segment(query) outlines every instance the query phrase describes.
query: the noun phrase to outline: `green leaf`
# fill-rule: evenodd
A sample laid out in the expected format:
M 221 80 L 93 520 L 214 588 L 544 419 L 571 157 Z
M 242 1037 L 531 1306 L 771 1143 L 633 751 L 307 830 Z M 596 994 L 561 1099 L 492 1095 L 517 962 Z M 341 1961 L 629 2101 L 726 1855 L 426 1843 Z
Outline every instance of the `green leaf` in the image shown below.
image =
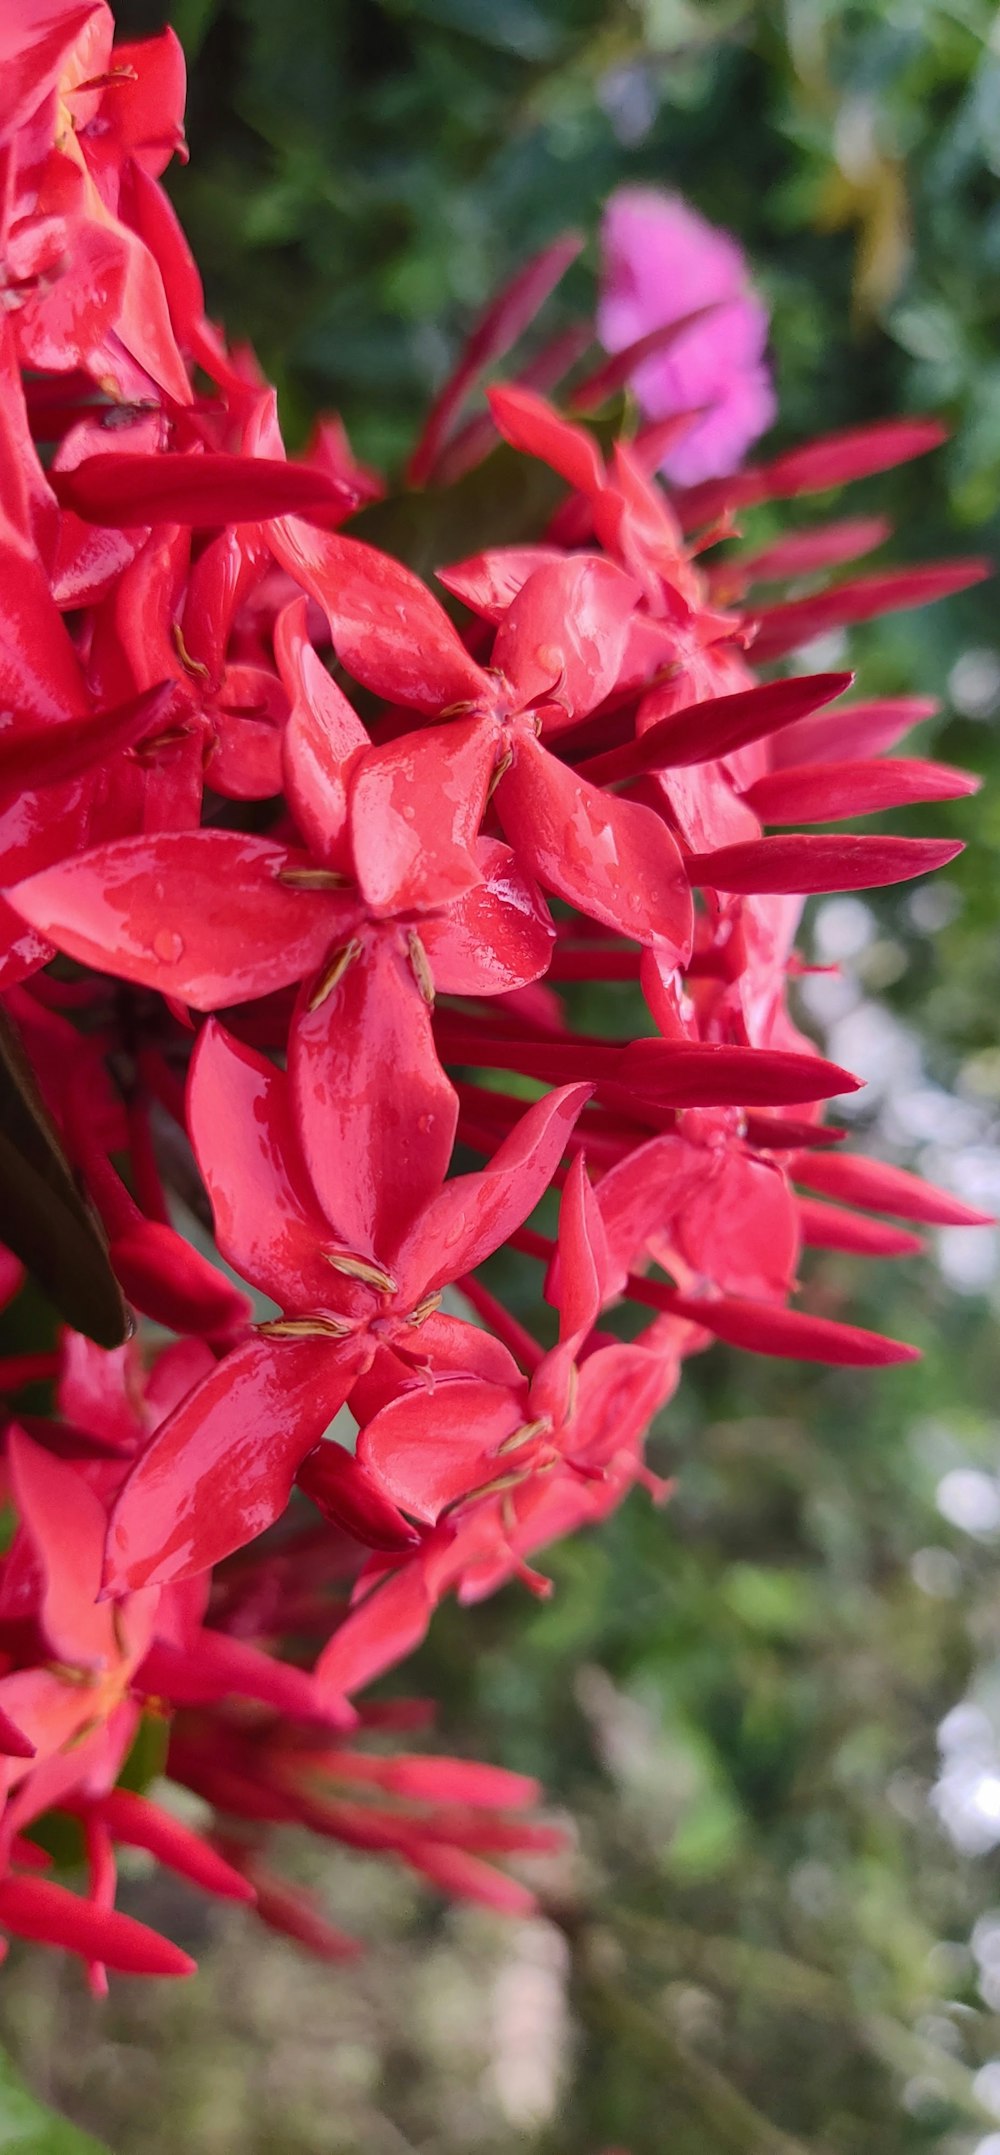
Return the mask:
M 0 1011 L 0 1239 L 22 1260 L 67 1323 L 109 1349 L 123 1342 L 128 1330 L 127 1310 L 110 1264 L 101 1225 L 79 1190 L 10 1017 Z
M 8 2058 L 0 2051 L 0 2151 L 17 2151 L 17 2155 L 109 2155 L 103 2145 L 36 2100 L 17 2079 Z

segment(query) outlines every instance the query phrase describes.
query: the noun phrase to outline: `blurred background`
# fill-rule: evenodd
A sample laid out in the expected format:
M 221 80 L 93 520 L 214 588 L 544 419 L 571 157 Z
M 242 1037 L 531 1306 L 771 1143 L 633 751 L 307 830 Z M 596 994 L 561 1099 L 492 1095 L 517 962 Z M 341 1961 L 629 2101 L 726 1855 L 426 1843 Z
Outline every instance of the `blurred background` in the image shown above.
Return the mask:
M 690 1365 L 651 1454 L 679 1491 L 663 1513 L 638 1494 L 604 1530 L 553 1552 L 554 1601 L 539 1607 L 515 1588 L 475 1611 L 444 1611 L 401 1687 L 435 1699 L 440 1746 L 538 1774 L 571 1834 L 571 1851 L 535 1874 L 548 1914 L 524 1925 L 444 1905 L 380 1864 L 291 1847 L 286 1860 L 368 1950 L 347 1968 L 317 1964 L 253 1925 L 135 1873 L 125 1902 L 199 1953 L 202 1972 L 189 1986 L 118 1984 L 100 2007 L 56 1956 L 21 1955 L 0 2007 L 3 2035 L 31 2087 L 122 2155 L 696 2155 L 1000 2155 L 1000 1359 L 996 1236 L 946 1229 L 923 1261 L 809 1260 L 811 1304 L 920 1342 L 922 1365 L 876 1373 L 770 1365 L 717 1349 Z M 771 310 L 783 442 L 902 409 L 941 413 L 953 430 L 948 448 L 851 496 L 894 517 L 893 559 L 1000 548 L 1000 28 L 982 0 L 279 0 L 120 1 L 122 35 L 175 25 L 189 54 L 191 164 L 172 183 L 218 318 L 257 347 L 295 443 L 319 407 L 341 410 L 360 454 L 397 469 L 475 311 L 525 254 L 571 223 L 592 236 L 546 319 L 590 312 L 601 201 L 622 180 L 673 185 L 743 241 Z M 864 692 L 933 692 L 943 704 L 920 746 L 987 774 L 982 796 L 893 822 L 966 837 L 969 850 L 933 883 L 819 904 L 802 947 L 825 966 L 801 991 L 805 1020 L 869 1085 L 850 1107 L 860 1143 L 1000 1208 L 1000 657 L 992 584 L 953 602 L 810 647 L 809 664 L 859 663 Z M 502 1290 L 526 1303 L 538 1280 L 509 1270 Z

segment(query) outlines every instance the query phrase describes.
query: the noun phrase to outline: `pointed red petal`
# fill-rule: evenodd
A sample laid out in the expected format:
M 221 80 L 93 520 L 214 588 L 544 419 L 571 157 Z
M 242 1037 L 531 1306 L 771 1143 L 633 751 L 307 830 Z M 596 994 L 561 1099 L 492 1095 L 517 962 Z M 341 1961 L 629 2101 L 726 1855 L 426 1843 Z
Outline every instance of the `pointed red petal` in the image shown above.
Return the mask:
M 581 235 L 570 231 L 549 244 L 527 262 L 488 305 L 469 338 L 457 366 L 434 403 L 408 468 L 408 481 L 415 486 L 423 485 L 431 475 L 452 423 L 480 375 L 509 351 L 529 326 L 584 244 Z
M 481 877 L 473 852 L 498 751 L 496 729 L 488 719 L 474 717 L 398 737 L 384 746 L 370 748 L 356 765 L 350 798 L 350 824 L 358 881 L 369 908 L 380 914 L 443 905 L 478 882 Z
M 913 726 L 934 715 L 939 707 L 934 698 L 901 697 L 877 699 L 840 706 L 836 711 L 804 718 L 774 738 L 771 751 L 772 762 L 778 768 L 854 756 L 875 756 L 892 749 Z
M 118 1787 L 100 1799 L 99 1817 L 115 1841 L 149 1851 L 158 1861 L 216 1896 L 245 1902 L 254 1900 L 253 1886 L 188 1827 L 141 1794 Z
M 65 1949 L 129 1974 L 179 1976 L 194 1973 L 196 1964 L 187 1954 L 147 1926 L 117 1911 L 96 1908 L 91 1902 L 48 1879 L 9 1876 L 0 1882 L 0 1924 L 22 1937 Z
M 156 1432 L 127 1479 L 110 1515 L 104 1588 L 113 1591 L 188 1578 L 206 1570 L 263 1532 L 286 1507 L 297 1467 L 346 1399 L 357 1370 L 357 1349 L 353 1340 L 253 1338 L 234 1351 L 193 1389 Z
M 204 828 L 115 841 L 29 878 L 8 895 L 22 915 L 74 959 L 206 1010 L 273 992 L 316 968 L 357 907 L 336 891 L 289 888 L 278 880 L 279 872 L 309 859 L 266 840 L 236 832 Z
M 926 1246 L 923 1238 L 832 1204 L 816 1202 L 800 1197 L 795 1201 L 805 1246 L 854 1252 L 863 1255 L 893 1257 L 920 1253 Z
M 818 594 L 762 611 L 753 647 L 754 661 L 770 660 L 796 648 L 834 628 L 871 619 L 896 610 L 917 607 L 966 589 L 992 575 L 992 564 L 979 558 L 938 564 L 922 564 L 896 571 L 882 571 L 855 579 Z
M 291 518 L 269 528 L 269 539 L 278 560 L 327 613 L 335 650 L 349 673 L 376 694 L 434 716 L 454 704 L 482 699 L 490 684 L 462 644 L 444 610 L 419 578 L 402 564 L 363 542 L 317 530 Z
M 346 834 L 348 781 L 358 755 L 371 745 L 366 730 L 314 650 L 306 633 L 307 603 L 295 600 L 276 620 L 274 635 L 275 654 L 291 707 L 282 740 L 285 793 L 300 832 L 317 859 L 349 873 L 352 864 Z
M 406 1565 L 349 1613 L 317 1660 L 315 1674 L 325 1690 L 349 1695 L 413 1652 L 426 1636 L 434 1606 L 420 1568 L 413 1564 Z
M 860 1081 L 838 1066 L 819 1057 L 793 1051 L 718 1044 L 692 1044 L 648 1038 L 635 1041 L 622 1051 L 615 1082 L 661 1104 L 681 1107 L 696 1105 L 784 1106 L 859 1090 Z
M 742 797 L 763 823 L 828 822 L 930 800 L 958 798 L 975 793 L 982 782 L 978 776 L 942 764 L 913 758 L 895 761 L 880 760 L 809 764 L 768 774 L 751 786 Z
M 654 721 L 632 742 L 587 761 L 582 767 L 588 778 L 599 784 L 614 783 L 650 771 L 697 764 L 723 757 L 794 722 L 843 693 L 854 676 L 841 672 L 787 679 L 695 703 L 656 720 L 657 690 L 651 691 L 642 704 L 644 717 Z
M 694 919 L 682 860 L 670 832 L 653 810 L 606 794 L 567 768 L 530 736 L 518 740 L 514 763 L 497 788 L 496 803 L 505 832 L 520 858 L 543 886 L 575 905 L 588 916 L 637 941 L 669 949 L 681 964 L 689 954 Z
M 934 419 L 898 418 L 841 430 L 784 454 L 763 465 L 691 488 L 684 498 L 684 514 L 688 527 L 713 520 L 725 509 L 764 500 L 791 498 L 802 493 L 819 492 L 892 468 L 940 445 L 947 437 L 947 429 Z
M 547 1299 L 555 1299 L 560 1314 L 559 1341 L 585 1337 L 595 1324 L 607 1292 L 610 1267 L 607 1237 L 598 1197 L 587 1175 L 584 1155 L 577 1152 L 569 1171 L 561 1198 L 557 1249 L 552 1277 L 546 1286 Z
M 881 1366 L 920 1359 L 920 1349 L 858 1327 L 748 1299 L 730 1297 L 715 1299 L 679 1294 L 652 1281 L 630 1278 L 627 1290 L 630 1297 L 692 1321 L 729 1345 L 769 1356 L 849 1366 Z
M 440 1064 L 433 1042 L 430 1013 L 400 931 L 372 932 L 332 992 L 311 1011 L 307 993 L 297 1009 L 289 1039 L 289 1068 L 303 1153 L 320 1202 L 349 1250 L 387 1261 L 424 1206 L 436 1195 L 447 1171 L 457 1123 L 458 1099 Z
M 481 618 L 499 624 L 510 606 L 530 577 L 541 567 L 557 564 L 564 559 L 563 551 L 552 548 L 525 545 L 493 549 L 436 571 L 437 580 Z
M 419 1535 L 402 1517 L 394 1503 L 390 1503 L 371 1474 L 366 1471 L 363 1454 L 351 1455 L 336 1441 L 321 1442 L 307 1456 L 296 1476 L 297 1484 L 326 1518 L 369 1548 L 392 1553 L 404 1553 L 419 1542 Z
M 546 463 L 579 492 L 589 495 L 600 490 L 604 483 L 604 466 L 594 438 L 587 430 L 563 419 L 547 401 L 530 390 L 506 386 L 488 390 L 488 399 L 498 430 L 511 446 Z
M 892 534 L 892 524 L 885 517 L 869 516 L 837 521 L 808 530 L 791 533 L 752 556 L 737 557 L 731 565 L 728 561 L 721 572 L 721 581 L 725 584 L 731 567 L 739 575 L 741 588 L 767 581 L 783 580 L 805 575 L 858 558 L 882 545 Z
M 215 1020 L 203 1027 L 192 1058 L 188 1094 L 188 1120 L 192 1143 L 212 1202 L 217 1244 L 224 1258 L 277 1302 L 320 1307 L 330 1296 L 332 1276 L 321 1255 L 333 1234 L 309 1184 L 298 1143 L 288 1078 L 275 1065 L 228 1035 Z
M 109 1251 L 112 1266 L 128 1300 L 145 1315 L 179 1333 L 215 1335 L 234 1331 L 248 1322 L 253 1312 L 249 1299 L 231 1284 L 222 1271 L 172 1227 L 155 1220 L 136 1220 L 124 1234 L 113 1239 Z
M 398 1255 L 399 1268 L 427 1294 L 471 1271 L 504 1242 L 534 1208 L 550 1182 L 566 1146 L 567 1138 L 592 1088 L 585 1085 L 568 1085 L 547 1095 L 528 1109 L 482 1172 L 453 1178 L 427 1209 Z
M 818 1155 L 797 1153 L 789 1164 L 795 1182 L 845 1202 L 928 1224 L 969 1226 L 994 1224 L 991 1215 L 973 1208 L 950 1193 L 897 1166 L 857 1155 Z
M 204 527 L 315 513 L 340 517 L 355 501 L 354 491 L 334 481 L 325 473 L 279 460 L 209 452 L 198 455 L 102 454 L 88 457 L 72 471 L 52 470 L 49 478 L 60 504 L 87 522 L 116 527 L 159 524 L 187 524 Z
M 790 837 L 769 837 L 687 857 L 686 866 L 693 885 L 733 892 L 770 894 L 851 891 L 903 882 L 945 866 L 965 849 L 960 841 L 907 838 L 876 835 L 797 835 Z

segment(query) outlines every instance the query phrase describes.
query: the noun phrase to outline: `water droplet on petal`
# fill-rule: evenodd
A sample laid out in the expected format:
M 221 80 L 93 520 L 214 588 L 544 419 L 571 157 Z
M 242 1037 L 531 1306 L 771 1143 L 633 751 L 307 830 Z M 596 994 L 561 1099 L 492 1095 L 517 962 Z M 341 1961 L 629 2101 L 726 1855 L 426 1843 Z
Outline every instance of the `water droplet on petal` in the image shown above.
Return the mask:
M 155 933 L 152 944 L 153 954 L 164 963 L 176 963 L 183 957 L 185 947 L 183 939 L 176 930 L 162 928 Z

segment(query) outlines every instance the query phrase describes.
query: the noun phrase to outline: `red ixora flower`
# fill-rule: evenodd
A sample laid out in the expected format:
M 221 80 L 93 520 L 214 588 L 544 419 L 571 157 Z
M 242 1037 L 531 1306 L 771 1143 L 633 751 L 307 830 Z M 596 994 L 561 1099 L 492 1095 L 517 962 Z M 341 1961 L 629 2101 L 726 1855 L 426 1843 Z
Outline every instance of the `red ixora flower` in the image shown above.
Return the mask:
M 113 1273 L 136 1328 L 107 1352 L 73 1332 L 0 1361 L 5 1482 L 17 1525 L 0 1567 L 0 1929 L 76 1951 L 98 1990 L 108 1969 L 183 1974 L 188 1957 L 114 1908 L 116 1845 L 139 1846 L 212 1893 L 255 1901 L 261 1917 L 330 1957 L 354 1950 L 323 1911 L 270 1869 L 270 1829 L 290 1823 L 406 1863 L 442 1888 L 520 1913 L 533 1897 L 491 1859 L 553 1846 L 551 1832 L 520 1817 L 535 1786 L 489 1766 L 359 1746 L 415 1724 L 413 1707 L 346 1703 L 417 1644 L 445 1593 L 471 1603 L 512 1577 L 545 1594 L 534 1552 L 610 1511 L 637 1482 L 664 1499 L 643 1447 L 689 1356 L 718 1339 L 755 1353 L 873 1367 L 914 1351 L 793 1298 L 810 1248 L 899 1256 L 920 1247 L 912 1222 L 972 1223 L 983 1215 L 898 1168 L 849 1154 L 822 1106 L 858 1083 L 799 1032 L 787 1007 L 803 896 L 903 881 L 951 860 L 955 840 L 836 830 L 838 823 L 972 791 L 968 773 L 892 752 L 933 706 L 921 698 L 844 699 L 850 672 L 759 676 L 822 632 L 960 590 L 987 572 L 979 560 L 853 571 L 891 536 L 882 517 L 841 515 L 760 546 L 736 543 L 743 509 L 828 491 L 934 447 L 937 422 L 907 418 L 849 430 L 719 477 L 701 409 L 682 409 L 692 352 L 711 350 L 713 400 L 728 409 L 712 264 L 689 261 L 687 313 L 605 325 L 613 357 L 591 356 L 587 325 L 556 338 L 472 410 L 482 380 L 515 346 L 582 243 L 564 234 L 526 265 L 481 317 L 412 454 L 412 489 L 473 473 L 497 442 L 547 465 L 564 492 L 547 526 L 438 569 L 450 612 L 413 569 L 341 528 L 384 484 L 356 463 L 338 420 L 322 419 L 304 456 L 287 458 L 270 388 L 207 321 L 197 268 L 158 181 L 182 138 L 183 64 L 174 34 L 116 47 L 105 0 L 33 0 L 0 22 L 5 79 L 0 340 L 0 1012 L 28 1179 Z M 541 1265 L 559 1336 L 544 1349 L 480 1270 L 504 1248 Z M 151 1726 L 167 1741 L 166 1770 L 212 1808 L 202 1835 L 122 1781 Z M 15 1319 L 26 1262 L 60 1292 L 43 1222 L 11 1217 L 18 1250 L 0 1253 L 0 1295 Z M 657 417 L 604 454 L 583 419 L 633 379 Z M 85 1896 L 49 1877 L 38 1824 L 51 1809 L 73 1822 L 87 1868 Z M 580 1024 L 579 982 L 608 990 L 610 1037 Z M 726 254 L 727 293 L 760 328 L 741 258 Z M 51 1412 L 17 1415 L 26 1383 L 52 1384 Z M 627 1343 L 613 1329 L 623 1300 L 647 1313 Z M 665 469 L 701 480 L 670 496 L 655 475 Z

